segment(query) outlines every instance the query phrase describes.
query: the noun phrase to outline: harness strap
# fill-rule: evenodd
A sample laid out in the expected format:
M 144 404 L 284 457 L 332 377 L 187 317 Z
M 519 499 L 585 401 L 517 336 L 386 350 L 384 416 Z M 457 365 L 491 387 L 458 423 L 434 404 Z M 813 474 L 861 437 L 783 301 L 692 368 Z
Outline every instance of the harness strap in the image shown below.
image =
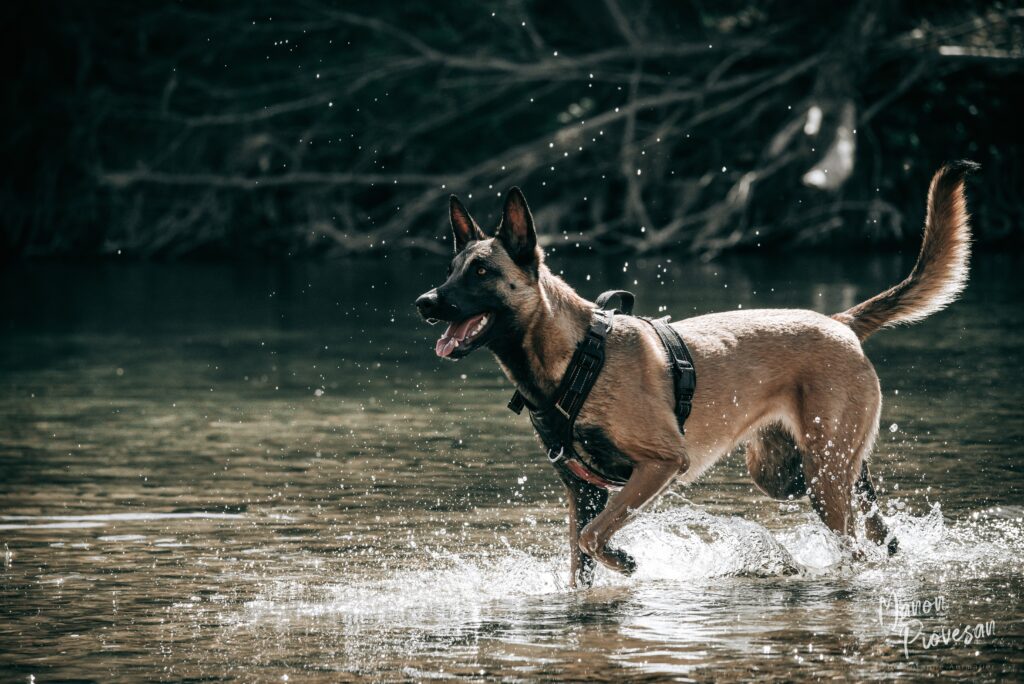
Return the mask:
M 631 315 L 636 297 L 628 291 L 616 290 L 602 293 L 596 300 L 597 307 L 593 312 L 590 327 L 577 347 L 562 379 L 549 404 L 538 406 L 532 403 L 517 388 L 508 404 L 508 408 L 519 415 L 525 407 L 529 409 L 531 422 L 546 447 L 549 461 L 558 468 L 585 482 L 606 489 L 615 489 L 625 484 L 625 480 L 611 480 L 583 461 L 574 449 L 574 428 L 576 420 L 604 364 L 606 338 L 611 331 L 615 314 Z M 680 431 L 684 432 L 684 424 L 691 411 L 696 382 L 696 376 L 691 356 L 678 333 L 668 323 L 666 318 L 656 320 L 641 318 L 653 326 L 667 352 L 672 370 L 676 401 L 675 410 Z M 616 296 L 619 300 L 621 310 L 608 309 L 608 303 Z
M 574 422 L 604 363 L 604 346 L 607 335 L 611 331 L 614 311 L 595 310 L 590 326 L 584 338 L 577 347 L 560 384 L 554 395 L 553 407 L 565 418 Z M 519 415 L 525 407 L 534 413 L 539 408 L 528 400 L 517 388 L 508 404 L 508 408 Z M 571 430 L 571 424 L 567 427 Z
M 598 310 L 594 312 L 591 324 L 584 339 L 578 346 L 555 395 L 554 407 L 570 422 L 567 427 L 571 433 L 572 426 L 593 386 L 605 360 L 604 346 L 607 335 L 612 326 L 612 313 Z M 571 442 L 571 434 L 566 435 Z
M 560 384 L 554 395 L 554 401 L 549 410 L 530 409 L 531 422 L 545 444 L 549 461 L 554 467 L 566 469 L 576 478 L 605 489 L 616 489 L 624 485 L 624 481 L 611 480 L 584 463 L 574 449 L 574 427 L 578 416 L 604 364 L 606 337 L 612 330 L 615 311 L 596 309 L 593 313 L 591 323 L 585 337 L 577 347 Z
M 685 434 L 685 422 L 692 409 L 692 401 L 696 386 L 696 375 L 692 359 L 680 335 L 668 322 L 668 317 L 657 319 L 645 319 L 654 329 L 666 350 L 672 372 L 676 399 L 675 410 L 680 433 Z
M 613 482 L 603 477 L 587 466 L 580 459 L 567 459 L 564 463 L 565 467 L 578 479 L 603 489 L 607 490 L 620 488 L 624 483 Z

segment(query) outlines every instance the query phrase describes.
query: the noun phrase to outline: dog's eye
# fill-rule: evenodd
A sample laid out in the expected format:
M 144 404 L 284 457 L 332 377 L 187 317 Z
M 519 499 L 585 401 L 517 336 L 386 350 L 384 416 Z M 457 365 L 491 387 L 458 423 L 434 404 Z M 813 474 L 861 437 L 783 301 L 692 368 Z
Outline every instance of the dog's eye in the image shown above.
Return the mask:
M 486 275 L 488 271 L 487 270 L 486 268 L 482 266 L 478 266 L 476 269 L 476 273 L 478 276 L 482 276 Z

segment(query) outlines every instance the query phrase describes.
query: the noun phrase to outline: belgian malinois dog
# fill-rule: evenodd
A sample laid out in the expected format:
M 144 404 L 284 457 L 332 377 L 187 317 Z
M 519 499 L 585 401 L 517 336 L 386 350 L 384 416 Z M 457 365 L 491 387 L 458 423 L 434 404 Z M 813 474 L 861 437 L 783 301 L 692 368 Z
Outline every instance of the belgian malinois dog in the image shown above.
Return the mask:
M 606 343 L 606 362 L 575 424 L 576 450 L 596 463 L 625 459 L 632 467 L 627 484 L 615 495 L 562 473 L 568 491 L 572 585 L 589 584 L 595 560 L 618 572 L 631 573 L 636 564 L 628 554 L 608 546 L 611 537 L 673 481 L 692 482 L 724 455 L 745 443 L 748 473 L 767 496 L 783 500 L 807 496 L 824 524 L 840 536 L 852 537 L 854 504 L 864 513 L 867 538 L 895 553 L 898 545 L 880 516 L 867 461 L 878 431 L 881 402 L 879 379 L 861 344 L 880 328 L 918 321 L 950 304 L 964 288 L 967 279 L 970 237 L 963 176 L 975 165 L 960 161 L 938 170 L 930 184 L 922 247 L 915 267 L 903 282 L 831 318 L 809 310 L 733 310 L 673 322 L 691 352 L 698 381 L 684 436 L 677 422 L 667 353 L 650 325 L 637 318 L 618 315 Z M 456 197 L 450 197 L 450 214 L 455 250 L 445 282 L 416 300 L 421 316 L 450 323 L 434 348 L 440 358 L 459 359 L 484 346 L 491 350 L 506 375 L 533 404 L 542 405 L 556 389 L 579 342 L 589 327 L 594 306 L 546 267 L 531 213 L 521 191 L 513 187 L 506 195 L 502 216 L 493 238 L 484 233 Z

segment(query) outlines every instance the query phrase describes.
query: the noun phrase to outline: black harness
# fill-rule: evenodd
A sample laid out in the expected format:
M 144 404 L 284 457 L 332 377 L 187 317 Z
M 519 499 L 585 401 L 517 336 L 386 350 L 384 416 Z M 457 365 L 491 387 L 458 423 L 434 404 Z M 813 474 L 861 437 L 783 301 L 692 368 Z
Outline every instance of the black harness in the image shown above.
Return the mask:
M 629 474 L 605 472 L 580 457 L 573 445 L 576 440 L 575 422 L 604 364 L 606 339 L 612 330 L 615 315 L 631 315 L 635 297 L 626 290 L 606 291 L 597 298 L 589 329 L 579 344 L 552 399 L 541 406 L 534 405 L 517 389 L 508 405 L 509 409 L 520 415 L 524 407 L 529 409 L 531 422 L 546 449 L 549 461 L 557 468 L 569 471 L 575 477 L 605 489 L 622 487 L 628 479 Z M 682 338 L 669 324 L 667 316 L 659 319 L 637 317 L 651 325 L 661 341 L 669 357 L 675 392 L 675 412 L 681 434 L 685 433 L 684 424 L 691 411 L 696 384 L 696 374 L 692 359 Z M 620 301 L 620 309 L 607 309 L 608 302 L 617 296 Z

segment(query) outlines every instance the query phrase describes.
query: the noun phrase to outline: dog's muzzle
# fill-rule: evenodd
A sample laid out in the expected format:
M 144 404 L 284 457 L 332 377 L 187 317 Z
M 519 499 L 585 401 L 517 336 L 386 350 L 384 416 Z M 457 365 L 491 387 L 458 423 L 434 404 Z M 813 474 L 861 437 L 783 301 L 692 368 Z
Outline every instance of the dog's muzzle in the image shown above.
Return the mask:
M 418 297 L 415 302 L 415 306 L 422 317 L 429 323 L 435 323 L 438 321 L 439 297 L 436 289 L 433 289 Z

